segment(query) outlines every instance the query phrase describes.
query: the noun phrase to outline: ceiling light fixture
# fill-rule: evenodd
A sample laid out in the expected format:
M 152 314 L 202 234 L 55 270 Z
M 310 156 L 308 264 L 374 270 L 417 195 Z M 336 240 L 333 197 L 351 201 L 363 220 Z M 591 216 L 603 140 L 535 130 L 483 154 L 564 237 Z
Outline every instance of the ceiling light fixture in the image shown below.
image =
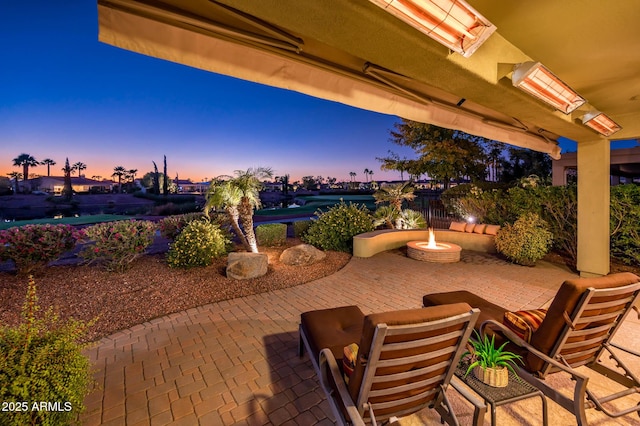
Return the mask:
M 539 62 L 526 62 L 515 66 L 512 78 L 513 85 L 523 90 L 545 102 L 564 113 L 569 114 L 577 108 L 584 104 L 587 101 Z
M 604 136 L 610 136 L 623 128 L 613 121 L 613 120 L 603 113 L 599 111 L 593 111 L 584 115 L 582 119 L 583 124 L 588 126 Z
M 369 0 L 396 17 L 452 50 L 459 53 L 465 57 L 471 56 L 486 39 L 496 30 L 495 26 L 464 1 L 460 0 Z

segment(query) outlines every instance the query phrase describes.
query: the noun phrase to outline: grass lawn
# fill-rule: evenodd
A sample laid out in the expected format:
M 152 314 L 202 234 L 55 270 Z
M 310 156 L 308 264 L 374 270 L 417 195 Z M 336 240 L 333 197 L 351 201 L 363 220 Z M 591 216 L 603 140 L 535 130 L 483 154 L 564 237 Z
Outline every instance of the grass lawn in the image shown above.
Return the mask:
M 255 214 L 261 216 L 275 216 L 297 214 L 308 214 L 312 217 L 319 209 L 325 211 L 342 200 L 346 203 L 364 204 L 370 209 L 375 209 L 375 202 L 373 196 L 369 195 L 322 195 L 318 196 L 298 196 L 297 199 L 305 200 L 305 204 L 297 208 L 269 209 L 258 210 Z
M 75 217 L 66 217 L 58 219 L 50 218 L 27 220 L 8 222 L 0 222 L 0 230 L 8 229 L 14 227 L 30 224 L 60 224 L 81 225 L 115 221 L 131 219 L 134 216 L 106 214 L 101 214 L 99 215 L 91 215 Z

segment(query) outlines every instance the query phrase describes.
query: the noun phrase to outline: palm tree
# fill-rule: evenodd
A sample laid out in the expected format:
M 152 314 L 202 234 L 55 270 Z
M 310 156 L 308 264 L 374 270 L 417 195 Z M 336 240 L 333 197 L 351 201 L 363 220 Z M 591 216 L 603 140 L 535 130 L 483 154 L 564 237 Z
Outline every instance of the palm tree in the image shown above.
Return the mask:
M 22 165 L 23 169 L 22 177 L 23 175 L 23 181 L 27 181 L 29 174 L 29 167 L 35 167 L 40 164 L 34 157 L 26 153 L 22 153 L 17 157 L 13 159 L 13 165 L 18 167 Z
M 119 192 L 122 193 L 122 180 L 123 176 L 125 176 L 127 172 L 125 168 L 122 166 L 117 166 L 115 167 L 114 168 L 114 173 L 110 176 L 114 177 L 114 176 L 118 178 Z
M 373 170 L 369 170 L 368 175 L 369 173 L 369 181 L 372 181 L 372 175 L 374 174 Z
M 259 168 L 250 168 L 245 171 L 236 169 L 234 178 L 224 181 L 218 180 L 213 182 L 207 194 L 207 201 L 204 212 L 208 212 L 213 207 L 224 207 L 231 220 L 234 230 L 247 250 L 256 253 L 258 252 L 257 243 L 253 227 L 253 211 L 260 206 L 259 192 L 262 186 L 262 180 L 271 178 L 273 173 L 271 168 L 257 167 Z M 243 230 L 241 230 L 238 222 L 240 222 Z
M 96 180 L 102 180 L 102 176 L 98 175 L 95 175 L 91 177 L 93 178 L 91 179 Z
M 53 160 L 48 158 L 40 162 L 41 165 L 46 165 L 47 167 L 47 176 L 50 176 L 50 166 L 56 165 L 57 163 Z
M 354 172 L 349 172 L 350 178 L 351 176 L 351 181 L 353 182 L 356 175 L 356 173 Z
M 206 202 L 204 208 L 205 215 L 208 216 L 210 211 L 215 208 L 223 208 L 226 212 L 233 228 L 240 241 L 245 248 L 250 251 L 251 248 L 239 224 L 239 212 L 238 207 L 241 201 L 242 195 L 239 189 L 233 185 L 232 181 L 228 180 L 223 180 L 217 178 L 212 180 L 205 196 Z
M 365 168 L 363 172 L 365 176 L 366 181 L 368 184 L 368 179 L 370 170 L 367 168 Z
M 398 214 L 398 218 L 396 221 L 396 228 L 402 228 L 402 223 L 400 219 L 400 214 L 402 211 L 402 205 L 404 200 L 411 201 L 415 199 L 414 189 L 410 181 L 397 184 L 392 184 L 382 187 L 373 194 L 376 204 L 387 202 L 395 209 Z
M 85 170 L 87 167 L 88 166 L 84 163 L 80 162 L 76 162 L 76 163 L 72 165 L 72 170 L 77 170 L 78 172 L 78 176 L 80 179 L 81 175 L 81 171 Z

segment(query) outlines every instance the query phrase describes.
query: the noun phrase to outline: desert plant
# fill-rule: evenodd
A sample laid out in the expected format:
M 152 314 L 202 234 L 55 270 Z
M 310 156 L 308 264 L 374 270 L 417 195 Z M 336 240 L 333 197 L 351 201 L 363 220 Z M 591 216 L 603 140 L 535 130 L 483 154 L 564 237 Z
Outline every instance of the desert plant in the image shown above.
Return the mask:
M 353 237 L 362 233 L 372 231 L 374 228 L 372 219 L 366 206 L 351 203 L 347 204 L 342 200 L 325 212 L 319 211 L 315 213 L 319 217 L 309 228 L 307 232 L 302 238 L 305 242 L 325 250 L 331 250 L 347 252 L 351 252 L 353 248 Z
M 129 220 L 96 224 L 85 229 L 85 234 L 94 243 L 87 245 L 79 255 L 90 262 L 100 262 L 110 271 L 123 271 L 129 267 L 132 262 L 143 254 L 148 246 L 153 242 L 156 226 L 153 222 Z
M 37 315 L 38 307 L 35 282 L 30 276 L 25 302 L 22 309 L 22 322 L 17 326 L 0 328 L 0 401 L 8 405 L 0 415 L 0 424 L 5 425 L 65 425 L 79 423 L 79 415 L 84 409 L 83 401 L 88 392 L 91 380 L 89 359 L 81 353 L 85 345 L 80 343 L 84 337 L 89 324 L 73 320 L 63 322 L 50 310 L 43 316 Z
M 498 368 L 505 367 L 517 375 L 514 369 L 515 361 L 519 361 L 524 364 L 521 356 L 509 351 L 503 350 L 508 342 L 504 342 L 500 347 L 495 348 L 495 334 L 490 337 L 486 334 L 482 337 L 474 330 L 476 338 L 469 339 L 471 350 L 464 353 L 462 357 L 471 355 L 471 361 L 465 374 L 469 374 L 475 367 L 479 367 L 483 369 L 492 368 Z
M 301 238 L 307 231 L 312 224 L 313 222 L 310 220 L 299 220 L 301 221 L 297 221 L 293 222 L 293 225 L 294 237 L 299 238 Z
M 277 223 L 279 224 L 263 224 L 256 227 L 255 231 L 258 245 L 270 247 L 283 245 L 286 243 L 287 229 L 287 224 Z
M 413 229 L 426 228 L 427 224 L 425 219 L 421 212 L 409 209 L 405 209 L 401 212 L 400 216 L 402 227 L 401 229 Z
M 548 229 L 547 223 L 534 213 L 527 213 L 519 218 L 514 224 L 507 224 L 501 228 L 496 237 L 495 242 L 497 250 L 511 260 L 516 263 L 524 265 L 532 265 L 547 254 L 553 242 L 553 235 Z
M 221 230 L 218 226 L 211 223 L 205 220 L 195 220 L 188 223 L 181 233 L 177 237 L 167 254 L 167 263 L 172 267 L 176 267 L 187 268 L 199 266 L 209 266 L 213 261 L 213 259 L 220 257 L 227 253 L 229 247 L 230 241 Z
M 33 273 L 43 267 L 48 263 L 57 259 L 65 252 L 71 250 L 75 245 L 82 233 L 69 225 L 33 224 L 0 231 L 0 260 L 14 260 L 18 273 L 23 274 Z

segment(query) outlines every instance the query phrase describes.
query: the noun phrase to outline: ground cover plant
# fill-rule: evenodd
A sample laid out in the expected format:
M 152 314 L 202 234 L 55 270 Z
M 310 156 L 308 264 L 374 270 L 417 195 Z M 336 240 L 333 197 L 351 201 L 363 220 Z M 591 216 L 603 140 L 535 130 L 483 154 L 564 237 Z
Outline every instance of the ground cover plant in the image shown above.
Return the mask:
M 258 225 L 255 230 L 258 246 L 277 246 L 285 244 L 287 233 L 287 225 L 280 223 L 278 224 L 266 224 Z

